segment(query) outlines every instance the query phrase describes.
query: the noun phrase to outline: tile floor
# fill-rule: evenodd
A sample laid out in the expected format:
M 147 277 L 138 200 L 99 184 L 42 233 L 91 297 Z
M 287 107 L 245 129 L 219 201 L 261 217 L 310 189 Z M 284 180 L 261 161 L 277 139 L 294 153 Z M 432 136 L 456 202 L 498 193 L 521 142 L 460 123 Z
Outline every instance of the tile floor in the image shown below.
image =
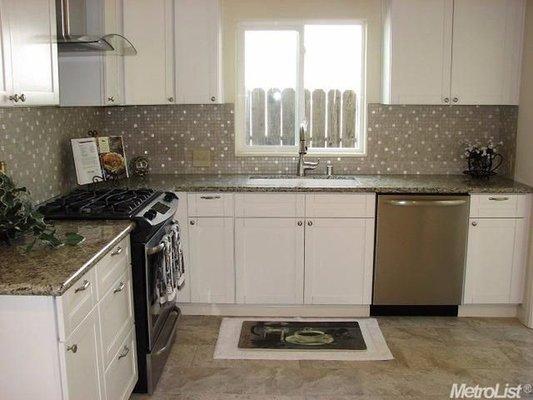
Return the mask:
M 154 396 L 133 395 L 131 400 L 323 400 L 390 400 L 394 399 L 417 400 L 449 399 L 453 382 L 485 386 L 500 384 L 533 384 L 533 331 L 526 328 L 514 319 L 449 318 L 427 317 L 389 317 L 377 319 L 395 359 L 391 361 L 363 362 L 216 360 L 212 359 L 221 317 L 183 316 L 180 322 L 177 341 Z

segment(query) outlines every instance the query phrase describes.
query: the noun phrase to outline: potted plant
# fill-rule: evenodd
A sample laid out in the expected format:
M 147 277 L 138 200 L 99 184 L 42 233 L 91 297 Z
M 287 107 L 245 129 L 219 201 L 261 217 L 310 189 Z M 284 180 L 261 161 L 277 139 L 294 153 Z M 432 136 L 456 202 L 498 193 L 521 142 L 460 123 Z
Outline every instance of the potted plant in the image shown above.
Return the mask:
M 64 244 L 75 245 L 81 243 L 85 237 L 75 233 L 67 233 L 62 241 L 56 234 L 56 231 L 52 225 L 44 221 L 43 215 L 36 211 L 30 199 L 28 191 L 25 187 L 17 187 L 9 177 L 3 173 L 0 173 L 0 241 L 8 245 L 13 245 L 21 239 L 27 236 L 33 236 L 26 248 L 27 252 L 31 250 L 37 241 L 42 242 L 54 248 L 60 247 Z

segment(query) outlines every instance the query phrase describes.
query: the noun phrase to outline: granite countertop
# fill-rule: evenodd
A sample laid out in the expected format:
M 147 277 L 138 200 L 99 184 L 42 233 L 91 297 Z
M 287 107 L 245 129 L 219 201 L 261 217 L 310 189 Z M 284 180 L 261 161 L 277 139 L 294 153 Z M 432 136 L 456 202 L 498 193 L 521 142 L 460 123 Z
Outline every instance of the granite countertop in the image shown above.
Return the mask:
M 252 175 L 176 175 L 151 175 L 142 178 L 136 177 L 105 184 L 123 187 L 147 187 L 158 190 L 168 190 L 190 192 L 214 191 L 219 192 L 321 192 L 365 192 L 388 193 L 528 193 L 533 192 L 533 188 L 506 178 L 495 176 L 487 180 L 473 179 L 464 175 L 370 175 L 336 176 L 329 178 L 322 176 L 311 176 L 300 178 L 294 176 Z
M 76 282 L 82 275 L 96 264 L 104 255 L 133 229 L 134 225 L 131 221 L 55 221 L 55 226 L 60 237 L 68 232 L 75 232 L 85 236 L 85 241 L 75 247 L 66 245 L 56 249 L 41 245 L 36 245 L 32 251 L 25 253 L 25 245 L 9 247 L 5 245 L 0 245 L 0 295 L 29 295 L 60 296 Z

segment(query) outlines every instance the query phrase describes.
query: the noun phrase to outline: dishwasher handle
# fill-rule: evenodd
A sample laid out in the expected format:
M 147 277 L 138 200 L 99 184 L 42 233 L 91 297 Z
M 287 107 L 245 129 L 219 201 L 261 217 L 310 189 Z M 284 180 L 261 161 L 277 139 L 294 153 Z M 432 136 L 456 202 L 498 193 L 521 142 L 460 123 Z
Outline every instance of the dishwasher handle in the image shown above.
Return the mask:
M 459 206 L 467 204 L 467 200 L 462 200 L 458 199 L 452 200 L 408 200 L 397 199 L 393 200 L 385 200 L 384 202 L 393 206 L 416 207 L 420 206 L 423 207 L 433 206 L 448 207 Z

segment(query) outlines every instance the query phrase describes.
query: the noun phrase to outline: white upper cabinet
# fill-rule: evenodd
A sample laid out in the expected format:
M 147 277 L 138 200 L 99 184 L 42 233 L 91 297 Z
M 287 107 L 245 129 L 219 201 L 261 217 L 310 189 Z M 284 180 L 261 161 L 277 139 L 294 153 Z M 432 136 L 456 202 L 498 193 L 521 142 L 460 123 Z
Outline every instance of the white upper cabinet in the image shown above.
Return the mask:
M 174 0 L 123 0 L 123 35 L 133 43 L 137 50 L 137 55 L 124 57 L 125 97 L 125 103 L 129 105 L 156 104 L 165 104 L 174 103 L 175 99 L 174 90 L 174 51 L 173 24 Z
M 219 0 L 175 0 L 175 46 L 176 68 L 176 99 L 178 103 L 187 104 L 223 103 L 221 83 L 221 31 L 220 8 Z
M 520 71 L 522 48 L 523 25 L 525 4 L 522 0 L 454 0 L 452 83 L 451 92 L 452 102 L 459 104 L 518 104 L 519 98 Z
M 385 2 L 384 17 L 384 26 L 385 32 L 384 39 L 383 102 L 391 104 L 444 104 L 450 102 L 451 55 L 453 0 L 393 0 Z
M 0 1 L 0 106 L 8 106 L 12 104 L 12 101 L 8 98 L 13 95 L 12 86 L 11 63 L 10 45 L 9 36 L 8 25 L 6 21 L 7 16 L 6 13 L 6 1 Z
M 387 104 L 518 104 L 523 26 L 525 4 L 523 0 L 386 0 L 384 10 L 383 101 Z
M 56 105 L 59 101 L 56 32 L 55 0 L 1 0 L 0 4 L 1 44 L 0 55 L 2 64 L 0 68 L 0 93 L 2 97 L 0 105 L 17 105 L 21 106 L 44 105 Z

